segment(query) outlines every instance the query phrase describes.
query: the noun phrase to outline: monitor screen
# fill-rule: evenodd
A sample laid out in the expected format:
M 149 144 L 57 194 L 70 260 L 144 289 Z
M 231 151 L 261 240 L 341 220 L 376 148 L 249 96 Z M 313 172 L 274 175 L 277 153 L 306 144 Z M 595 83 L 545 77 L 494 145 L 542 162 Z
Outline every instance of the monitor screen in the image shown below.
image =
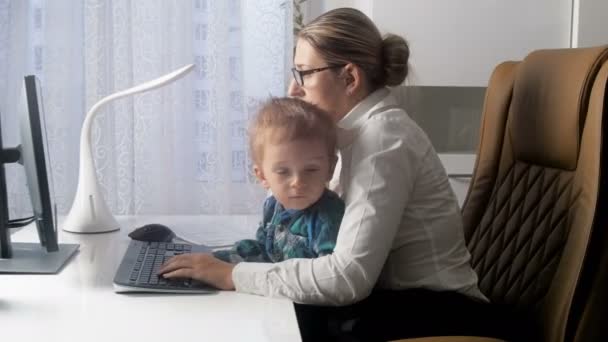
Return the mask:
M 6 148 L 2 147 L 0 132 L 0 147 L 2 151 L 2 164 L 0 168 L 0 201 L 2 201 L 0 211 L 0 272 L 17 273 L 56 273 L 77 249 L 79 245 L 69 244 L 58 244 L 57 233 L 56 215 L 53 203 L 53 187 L 51 169 L 51 163 L 46 136 L 46 130 L 41 89 L 38 79 L 34 76 L 25 76 L 22 95 L 19 106 L 19 113 L 21 144 L 18 148 Z M 6 192 L 6 179 L 4 169 L 4 163 L 18 162 L 23 165 L 32 206 L 33 215 L 31 219 L 36 227 L 40 243 L 19 243 L 11 242 L 10 228 L 26 222 L 24 218 L 11 220 L 8 213 L 8 200 Z

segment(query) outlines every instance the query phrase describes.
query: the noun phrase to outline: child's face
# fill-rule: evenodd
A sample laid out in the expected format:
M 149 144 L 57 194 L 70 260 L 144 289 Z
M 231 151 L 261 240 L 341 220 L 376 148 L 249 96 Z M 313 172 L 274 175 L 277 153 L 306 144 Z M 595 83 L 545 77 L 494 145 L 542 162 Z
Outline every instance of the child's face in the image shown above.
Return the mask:
M 300 140 L 277 143 L 265 142 L 262 165 L 254 165 L 256 175 L 264 187 L 271 190 L 276 199 L 287 209 L 304 209 L 315 203 L 321 197 L 333 171 L 334 160 L 330 160 L 324 141 L 318 139 L 309 141 Z

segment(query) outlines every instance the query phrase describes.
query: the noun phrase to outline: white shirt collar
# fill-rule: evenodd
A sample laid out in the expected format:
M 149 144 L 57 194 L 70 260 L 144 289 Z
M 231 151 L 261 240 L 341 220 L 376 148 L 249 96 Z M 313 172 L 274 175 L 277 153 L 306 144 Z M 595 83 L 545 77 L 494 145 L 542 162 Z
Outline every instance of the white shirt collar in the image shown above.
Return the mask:
M 397 100 L 392 95 L 389 89 L 385 87 L 383 87 L 370 94 L 354 107 L 337 123 L 337 146 L 340 150 L 349 146 L 352 144 L 359 132 L 359 129 L 365 122 L 368 119 L 376 113 L 384 110 L 388 107 L 397 107 Z
M 393 96 L 389 96 L 391 91 L 388 88 L 382 87 L 370 94 L 349 111 L 337 124 L 340 129 L 346 130 L 350 130 L 358 128 L 362 125 L 365 119 L 369 118 L 370 114 L 374 113 L 375 109 L 382 108 L 388 105 L 396 105 L 397 103 Z

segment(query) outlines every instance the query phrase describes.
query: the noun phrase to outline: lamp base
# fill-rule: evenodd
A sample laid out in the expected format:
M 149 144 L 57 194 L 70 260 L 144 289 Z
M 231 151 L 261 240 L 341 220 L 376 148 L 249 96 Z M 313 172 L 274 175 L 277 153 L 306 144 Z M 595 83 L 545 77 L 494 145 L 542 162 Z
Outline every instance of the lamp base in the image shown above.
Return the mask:
M 94 210 L 94 206 L 74 206 L 66 218 L 61 224 L 62 230 L 75 233 L 98 233 L 115 231 L 120 229 L 120 225 L 111 213 L 106 208 L 105 203 L 101 202 L 101 206 L 100 210 Z
M 120 226 L 118 224 L 114 225 L 95 224 L 95 223 L 88 222 L 88 225 L 79 224 L 81 225 L 74 225 L 62 224 L 62 230 L 67 232 L 88 234 L 89 233 L 100 233 L 116 231 L 120 230 Z
M 67 232 L 83 234 L 91 234 L 100 233 L 111 232 L 120 230 L 119 226 L 114 228 L 97 226 L 73 227 L 71 228 L 75 228 L 77 229 L 72 229 L 68 226 L 63 226 L 62 230 Z

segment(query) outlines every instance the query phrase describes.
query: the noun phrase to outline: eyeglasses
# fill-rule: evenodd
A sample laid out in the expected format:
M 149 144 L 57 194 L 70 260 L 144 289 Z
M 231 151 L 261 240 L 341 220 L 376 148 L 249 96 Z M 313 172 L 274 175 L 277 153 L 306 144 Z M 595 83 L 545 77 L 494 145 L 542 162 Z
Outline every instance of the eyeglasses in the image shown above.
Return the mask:
M 330 69 L 339 68 L 343 67 L 347 64 L 342 64 L 338 65 L 332 65 L 320 68 L 311 69 L 307 70 L 298 70 L 295 68 L 291 68 L 291 69 L 294 79 L 299 86 L 304 86 L 304 76 L 315 73 Z

